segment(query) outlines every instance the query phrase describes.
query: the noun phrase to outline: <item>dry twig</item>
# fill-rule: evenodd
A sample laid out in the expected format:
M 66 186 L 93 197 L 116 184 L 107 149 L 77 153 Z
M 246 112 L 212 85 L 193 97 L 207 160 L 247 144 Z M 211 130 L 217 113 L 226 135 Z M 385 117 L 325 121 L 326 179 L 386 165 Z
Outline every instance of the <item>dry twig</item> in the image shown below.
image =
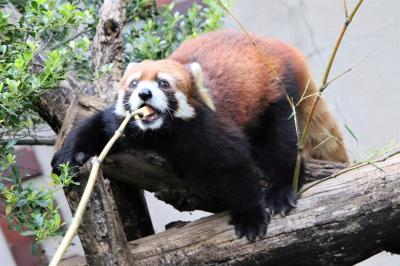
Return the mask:
M 133 118 L 136 120 L 144 117 L 154 112 L 149 107 L 144 107 L 131 113 L 127 112 L 125 118 L 118 129 L 116 131 L 114 135 L 108 142 L 98 157 L 94 157 L 92 160 L 92 167 L 88 181 L 71 224 L 66 233 L 62 241 L 50 263 L 49 266 L 57 266 L 61 260 L 66 250 L 70 244 L 73 238 L 76 234 L 79 227 L 88 202 L 96 180 L 100 166 L 106 156 L 119 137 L 123 135 L 124 130 L 131 118 Z

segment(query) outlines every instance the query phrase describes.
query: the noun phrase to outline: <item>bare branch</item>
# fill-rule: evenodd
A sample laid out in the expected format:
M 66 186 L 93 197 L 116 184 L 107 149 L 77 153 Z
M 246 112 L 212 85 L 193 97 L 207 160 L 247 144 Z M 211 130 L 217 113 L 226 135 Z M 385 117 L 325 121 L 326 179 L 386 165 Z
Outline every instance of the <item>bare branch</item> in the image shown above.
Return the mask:
M 232 226 L 227 224 L 229 218 L 227 212 L 204 218 L 185 225 L 179 228 L 174 228 L 158 234 L 130 242 L 130 252 L 135 265 L 253 265 L 353 265 L 371 256 L 384 249 L 394 252 L 399 250 L 400 235 L 397 228 L 400 223 L 400 156 L 398 155 L 377 164 L 384 172 L 371 165 L 366 165 L 316 185 L 302 194 L 295 209 L 286 217 L 274 216 L 269 226 L 267 234 L 264 239 L 251 243 L 243 239 L 236 239 Z
M 56 140 L 55 138 L 49 138 L 45 139 L 41 138 L 21 138 L 23 139 L 18 139 L 16 145 L 39 145 L 48 146 L 52 146 L 55 144 Z

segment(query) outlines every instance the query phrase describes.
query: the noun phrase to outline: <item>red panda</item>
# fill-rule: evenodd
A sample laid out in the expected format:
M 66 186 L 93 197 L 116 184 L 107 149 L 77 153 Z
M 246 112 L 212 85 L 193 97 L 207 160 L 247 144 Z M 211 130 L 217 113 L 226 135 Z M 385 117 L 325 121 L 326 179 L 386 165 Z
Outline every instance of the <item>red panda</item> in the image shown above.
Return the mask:
M 291 186 L 297 151 L 297 136 L 291 108 L 285 94 L 298 102 L 297 115 L 300 128 L 304 125 L 318 89 L 311 79 L 304 57 L 296 49 L 280 41 L 252 35 L 256 49 L 244 33 L 227 30 L 211 33 L 186 41 L 167 59 L 155 61 L 148 60 L 130 64 L 121 79 L 116 103 L 106 110 L 91 117 L 70 134 L 61 150 L 56 153 L 52 161 L 52 167 L 68 161 L 73 165 L 81 165 L 90 157 L 100 152 L 105 143 L 114 132 L 126 111 L 133 111 L 146 105 L 155 110 L 153 114 L 140 120 L 130 122 L 123 139 L 118 142 L 113 152 L 129 149 L 155 149 L 165 156 L 193 190 L 218 200 L 231 211 L 231 221 L 238 237 L 246 236 L 251 242 L 266 233 L 271 214 L 278 213 L 286 215 L 296 203 L 297 197 Z M 302 157 L 346 162 L 348 159 L 340 130 L 327 108 L 326 102 L 322 98 L 318 103 L 307 142 Z M 255 168 L 261 169 L 270 180 L 270 184 L 266 191 L 261 190 Z M 315 149 L 314 147 L 330 136 L 332 138 Z M 305 174 L 301 166 L 301 177 Z

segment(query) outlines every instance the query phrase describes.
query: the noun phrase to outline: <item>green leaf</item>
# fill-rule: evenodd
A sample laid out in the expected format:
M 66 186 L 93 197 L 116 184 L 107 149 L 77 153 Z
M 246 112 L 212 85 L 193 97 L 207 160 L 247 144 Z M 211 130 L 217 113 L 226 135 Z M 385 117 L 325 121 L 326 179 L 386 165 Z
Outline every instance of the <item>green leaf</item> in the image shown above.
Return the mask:
M 39 6 L 40 5 L 36 2 L 38 1 L 32 1 L 31 4 L 32 8 L 36 10 L 38 10 Z
M 37 200 L 35 203 L 39 206 L 45 208 L 47 208 L 49 204 L 49 201 L 47 200 Z
M 347 124 L 345 124 L 345 127 L 346 129 L 355 140 L 358 141 L 358 139 L 354 132 L 353 132 Z
M 25 231 L 20 232 L 21 235 L 24 236 L 35 236 L 36 235 L 34 231 L 27 230 Z
M 60 214 L 56 213 L 54 216 L 53 224 L 56 226 L 60 226 L 61 224 L 61 218 Z
M 35 223 L 38 227 L 42 227 L 43 226 L 43 222 L 44 218 L 41 214 L 37 214 L 35 217 Z
M 7 46 L 5 45 L 1 45 L 0 48 L 0 53 L 4 55 L 5 54 L 7 50 Z
M 14 166 L 12 166 L 12 169 L 11 167 L 14 177 L 20 177 L 20 172 L 18 167 Z
M 38 255 L 39 253 L 39 246 L 37 242 L 36 244 L 35 240 L 32 244 L 32 246 L 31 250 L 33 255 Z
M 13 139 L 14 140 L 11 140 L 7 143 L 6 148 L 6 149 L 10 149 L 10 148 L 14 147 L 15 143 L 16 145 L 17 140 Z
M 60 185 L 61 183 L 61 179 L 57 174 L 53 173 L 50 174 L 52 175 L 50 175 L 52 179 L 54 184 L 56 185 Z

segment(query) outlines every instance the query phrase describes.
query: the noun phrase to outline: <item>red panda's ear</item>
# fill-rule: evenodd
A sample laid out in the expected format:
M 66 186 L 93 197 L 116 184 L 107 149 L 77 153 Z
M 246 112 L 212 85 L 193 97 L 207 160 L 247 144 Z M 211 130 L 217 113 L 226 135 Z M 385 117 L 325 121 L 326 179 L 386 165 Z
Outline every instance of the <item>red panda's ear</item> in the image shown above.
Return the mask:
M 186 66 L 186 67 L 190 72 L 193 78 L 194 82 L 195 85 L 200 96 L 204 102 L 208 107 L 214 111 L 215 111 L 215 106 L 210 93 L 208 89 L 205 87 L 204 82 L 204 74 L 202 69 L 199 63 L 195 62 L 194 62 L 187 65 Z
M 132 62 L 128 64 L 126 70 L 126 71 L 130 69 L 132 67 L 138 64 L 137 62 Z
M 131 62 L 133 63 L 129 63 L 126 68 L 124 72 L 123 71 L 123 75 L 119 82 L 119 90 L 124 90 L 124 86 L 126 81 L 127 75 L 128 72 L 129 74 L 129 70 L 134 66 L 140 63 Z M 126 86 L 125 87 L 126 89 Z

